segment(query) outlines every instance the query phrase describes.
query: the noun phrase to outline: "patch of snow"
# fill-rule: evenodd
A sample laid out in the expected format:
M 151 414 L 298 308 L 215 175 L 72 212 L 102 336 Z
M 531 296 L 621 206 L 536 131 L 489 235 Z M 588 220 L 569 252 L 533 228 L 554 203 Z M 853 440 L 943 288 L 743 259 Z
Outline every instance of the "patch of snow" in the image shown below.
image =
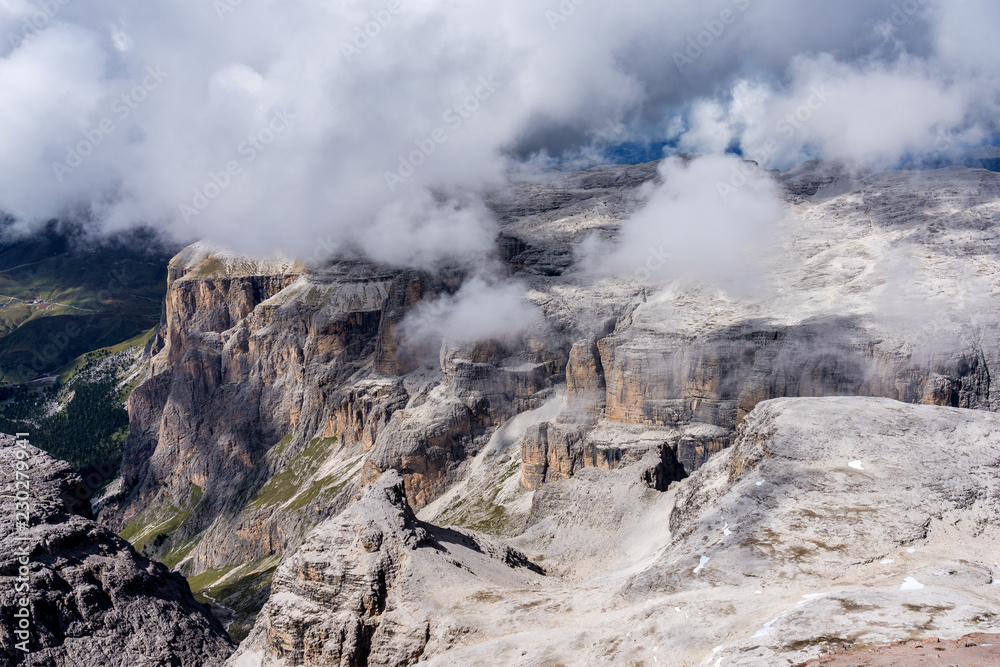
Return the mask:
M 764 481 L 762 480 L 760 480 L 756 482 L 756 486 L 759 486 L 763 485 Z
M 732 532 L 729 528 L 729 525 L 727 521 L 723 529 L 724 536 L 728 536 L 732 534 Z
M 768 622 L 759 630 L 753 635 L 755 639 L 756 638 L 762 636 L 767 633 L 771 629 L 775 622 L 781 618 L 787 612 L 783 612 L 782 614 Z
M 848 465 L 852 468 L 859 470 L 864 470 L 862 463 L 862 461 L 858 460 L 854 460 L 856 461 L 851 461 Z
M 880 564 L 890 564 L 894 563 L 894 559 L 885 558 L 880 561 Z
M 918 590 L 924 588 L 924 585 L 912 577 L 906 577 L 903 584 L 901 585 L 900 590 Z
M 693 574 L 698 574 L 703 568 L 710 560 L 710 557 L 705 556 L 701 556 L 699 565 L 693 569 Z

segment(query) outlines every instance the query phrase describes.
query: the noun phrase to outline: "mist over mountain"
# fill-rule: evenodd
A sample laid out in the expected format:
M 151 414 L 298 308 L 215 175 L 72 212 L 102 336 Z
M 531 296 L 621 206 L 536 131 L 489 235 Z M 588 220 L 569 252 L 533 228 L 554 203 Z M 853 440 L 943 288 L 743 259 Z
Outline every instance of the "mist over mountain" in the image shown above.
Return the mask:
M 467 257 L 486 250 L 496 222 L 475 200 L 475 192 L 500 182 L 513 163 L 538 164 L 586 159 L 606 160 L 619 146 L 664 145 L 669 152 L 721 153 L 733 149 L 767 167 L 784 168 L 813 157 L 834 158 L 867 166 L 889 166 L 912 154 L 955 152 L 984 143 L 998 132 L 993 40 L 1000 26 L 1000 9 L 985 0 L 956 3 L 937 0 L 849 0 L 825 6 L 784 0 L 733 0 L 601 3 L 592 1 L 469 3 L 439 0 L 257 3 L 184 0 L 141 3 L 7 0 L 0 18 L 0 86 L 7 96 L 0 108 L 0 207 L 26 225 L 71 213 L 85 213 L 106 230 L 147 223 L 184 240 L 205 239 L 242 251 L 269 254 L 276 249 L 308 259 L 347 249 L 400 265 L 421 265 L 452 252 L 439 238 L 443 231 Z

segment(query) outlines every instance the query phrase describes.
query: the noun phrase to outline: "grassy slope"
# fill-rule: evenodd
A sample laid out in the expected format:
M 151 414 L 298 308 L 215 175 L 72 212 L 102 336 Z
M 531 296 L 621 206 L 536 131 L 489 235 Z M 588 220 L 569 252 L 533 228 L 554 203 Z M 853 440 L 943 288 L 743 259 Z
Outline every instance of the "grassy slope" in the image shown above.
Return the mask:
M 77 228 L 53 223 L 33 237 L 0 244 L 0 304 L 7 304 L 0 308 L 0 382 L 20 382 L 55 373 L 79 356 L 96 349 L 116 345 L 148 330 L 158 322 L 166 283 L 167 264 L 174 249 L 164 248 L 146 233 L 136 232 L 98 243 L 86 240 Z M 49 300 L 47 304 L 26 303 L 38 299 Z
M 128 419 L 122 403 L 143 376 L 137 369 L 136 358 L 155 331 L 156 327 L 116 345 L 92 351 L 82 355 L 60 370 L 58 384 L 41 388 L 7 387 L 0 390 L 0 432 L 26 431 L 32 434 L 33 443 L 54 456 L 69 463 L 86 477 L 94 466 L 106 469 L 108 474 L 117 468 L 128 431 Z M 122 388 L 119 383 L 132 376 L 132 381 Z M 59 406 L 58 412 L 51 413 L 56 401 Z

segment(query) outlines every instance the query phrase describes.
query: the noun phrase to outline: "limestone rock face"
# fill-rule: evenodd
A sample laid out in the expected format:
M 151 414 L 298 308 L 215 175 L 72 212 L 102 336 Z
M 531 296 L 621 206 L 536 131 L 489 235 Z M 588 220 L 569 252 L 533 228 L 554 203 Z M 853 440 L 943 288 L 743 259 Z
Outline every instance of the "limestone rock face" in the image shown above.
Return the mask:
M 323 487 L 338 485 L 321 466 L 330 455 L 340 456 L 345 477 L 359 454 L 373 446 L 378 430 L 408 398 L 401 381 L 362 378 L 344 382 L 370 361 L 378 347 L 383 313 L 396 280 L 410 281 L 410 276 L 348 262 L 320 275 L 304 278 L 296 266 L 278 263 L 220 268 L 218 256 L 198 252 L 196 247 L 175 258 L 168 288 L 165 346 L 152 361 L 158 372 L 132 394 L 129 403 L 131 431 L 122 467 L 125 488 L 132 493 L 125 501 L 104 511 L 106 519 L 121 529 L 131 524 L 140 531 L 163 520 L 150 513 L 175 507 L 190 512 L 189 522 L 157 547 L 159 554 L 177 553 L 196 570 L 267 558 L 300 541 L 310 525 L 347 505 L 358 478 L 333 497 L 320 493 Z M 279 468 L 298 459 L 297 474 L 268 496 L 285 500 L 316 483 L 311 499 L 318 516 L 274 512 L 274 503 L 259 502 L 263 487 Z M 178 548 L 200 535 L 203 545 L 178 553 Z M 295 441 L 266 457 L 276 443 L 287 437 Z M 201 503 L 186 507 L 196 485 Z M 236 510 L 236 520 L 219 521 L 219 515 Z
M 21 449 L 9 435 L 0 437 L 0 488 L 4 488 L 0 514 L 0 607 L 2 616 L 0 665 L 191 665 L 221 665 L 235 647 L 220 624 L 193 596 L 185 580 L 162 565 L 138 555 L 126 541 L 93 521 L 85 494 L 77 493 L 82 483 L 69 466 L 30 446 Z M 26 464 L 31 521 L 27 531 L 15 531 L 15 465 L 20 461 Z M 30 600 L 30 653 L 24 655 L 13 647 L 21 639 L 14 637 L 16 601 L 22 594 Z M 15 592 L 25 560 L 31 591 Z M 21 460 L 19 450 L 29 455 Z
M 391 470 L 365 489 L 360 499 L 341 515 L 317 527 L 302 546 L 276 572 L 271 595 L 250 635 L 227 664 L 242 667 L 298 665 L 410 665 L 420 660 L 428 646 L 440 643 L 440 635 L 455 632 L 440 615 L 413 602 L 431 582 L 427 577 L 432 573 L 447 587 L 449 577 L 494 580 L 503 572 L 513 581 L 530 577 L 538 572 L 517 550 L 485 536 L 425 526 L 415 518 L 406 500 L 403 478 Z
M 575 342 L 570 351 L 566 372 L 567 393 L 570 401 L 577 402 L 588 410 L 597 411 L 603 408 L 606 396 L 606 385 L 601 357 L 596 342 L 592 340 L 584 340 Z
M 463 460 L 482 445 L 482 428 L 479 423 L 479 416 L 464 403 L 447 392 L 446 388 L 440 387 L 430 394 L 426 402 L 412 410 L 397 412 L 381 432 L 365 465 L 364 482 L 373 483 L 384 471 L 395 468 L 406 474 L 408 492 L 416 507 L 420 507 L 442 492 L 449 475 L 449 466 Z

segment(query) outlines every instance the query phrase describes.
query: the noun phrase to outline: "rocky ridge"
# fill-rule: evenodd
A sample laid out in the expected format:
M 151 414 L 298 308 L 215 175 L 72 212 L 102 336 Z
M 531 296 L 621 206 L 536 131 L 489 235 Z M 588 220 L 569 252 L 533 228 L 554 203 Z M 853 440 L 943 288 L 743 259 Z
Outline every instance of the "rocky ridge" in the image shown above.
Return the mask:
M 252 632 L 227 664 L 237 666 L 330 665 L 403 665 L 416 663 L 427 651 L 435 652 L 461 640 L 462 628 L 442 626 L 432 610 L 422 605 L 423 592 L 432 587 L 448 597 L 448 589 L 461 591 L 470 586 L 535 586 L 541 571 L 516 550 L 488 536 L 474 532 L 441 528 L 418 522 L 406 501 L 403 479 L 393 470 L 365 489 L 360 499 L 341 515 L 319 526 L 299 549 L 280 566 L 276 574 L 271 595 Z
M 1 436 L 0 441 L 0 481 L 2 508 L 0 515 L 0 639 L 0 665 L 122 665 L 222 665 L 235 646 L 206 606 L 196 602 L 185 579 L 162 565 L 138 555 L 127 542 L 93 520 L 81 479 L 66 465 L 31 446 L 19 447 L 12 436 Z M 22 592 L 30 602 L 29 654 L 14 648 L 23 639 L 13 636 L 18 608 L 16 585 L 25 573 L 31 590 Z M 31 523 L 26 530 L 15 530 L 17 491 L 25 489 L 14 480 L 18 462 L 26 464 Z

